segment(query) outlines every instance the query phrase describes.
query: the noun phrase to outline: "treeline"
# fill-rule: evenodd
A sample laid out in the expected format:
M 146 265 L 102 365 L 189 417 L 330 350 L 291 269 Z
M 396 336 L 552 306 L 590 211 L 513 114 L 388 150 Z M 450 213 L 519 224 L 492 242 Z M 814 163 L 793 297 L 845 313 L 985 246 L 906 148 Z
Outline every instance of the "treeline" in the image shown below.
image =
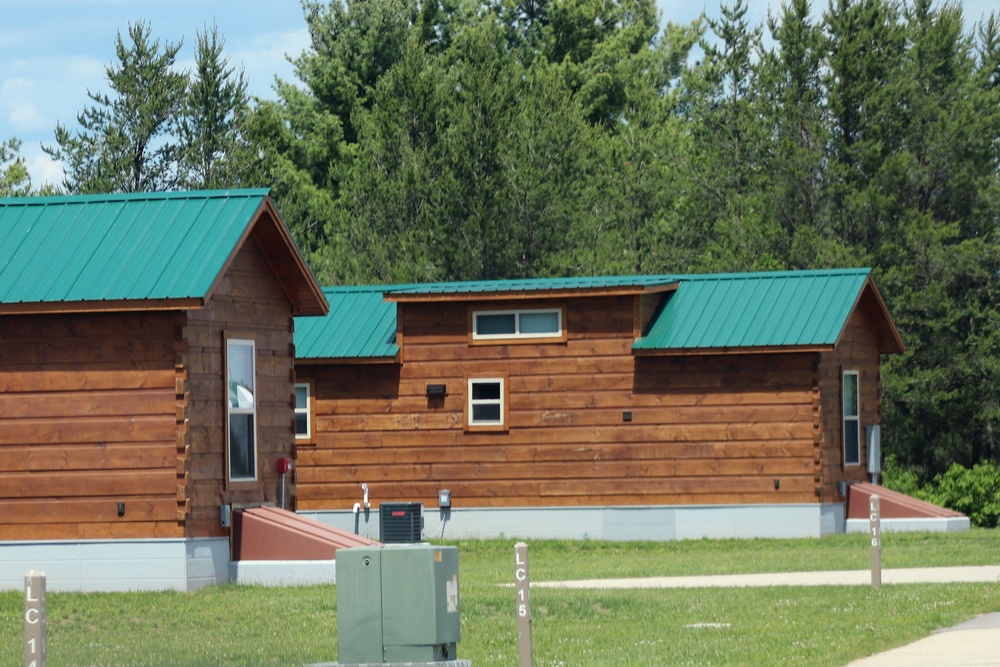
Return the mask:
M 275 101 L 248 101 L 241 73 L 228 65 L 214 31 L 198 36 L 196 70 L 180 77 L 173 66 L 176 45 L 160 45 L 141 24 L 117 41 L 119 64 L 107 69 L 111 95 L 93 95 L 75 130 L 59 126 L 51 153 L 66 164 L 65 189 L 73 192 L 267 185 L 321 283 L 357 283 L 870 266 L 909 349 L 883 364 L 884 447 L 926 480 L 955 462 L 968 466 L 1000 456 L 1000 223 L 1000 23 L 994 15 L 966 26 L 959 3 L 833 0 L 814 15 L 807 0 L 788 0 L 760 26 L 749 23 L 743 0 L 690 25 L 662 24 L 653 0 L 336 0 L 330 4 L 303 2 L 312 45 L 294 60 L 298 82 L 277 81 Z M 0 162 L 15 167 L 6 144 Z

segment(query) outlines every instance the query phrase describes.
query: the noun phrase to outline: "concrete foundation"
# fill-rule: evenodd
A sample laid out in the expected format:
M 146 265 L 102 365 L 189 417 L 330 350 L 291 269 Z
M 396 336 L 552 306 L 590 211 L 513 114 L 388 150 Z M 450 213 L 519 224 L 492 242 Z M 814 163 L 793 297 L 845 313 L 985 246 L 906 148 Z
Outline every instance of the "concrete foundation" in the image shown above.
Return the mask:
M 425 540 L 493 538 L 554 539 L 644 540 L 663 541 L 681 539 L 717 538 L 780 538 L 815 537 L 844 532 L 844 504 L 790 504 L 779 505 L 592 507 L 502 508 L 457 508 L 446 510 L 425 506 L 423 535 Z M 379 514 L 377 508 L 366 511 L 304 511 L 302 515 L 344 530 L 351 530 L 362 536 L 377 540 L 379 536 Z
M 882 532 L 961 532 L 970 530 L 970 520 L 966 517 L 943 517 L 880 519 L 880 527 Z M 870 526 L 869 519 L 847 519 L 846 524 L 846 533 L 868 533 Z
M 204 586 L 225 583 L 229 578 L 229 540 L 225 538 L 206 538 L 200 539 L 82 540 L 22 542 L 0 542 L 0 590 L 20 590 L 23 586 L 23 577 L 30 569 L 45 572 L 48 591 L 106 592 L 144 590 L 169 590 L 192 591 Z
M 230 581 L 240 585 L 282 586 L 305 586 L 336 583 L 336 560 L 314 560 L 312 561 L 234 561 L 229 563 Z

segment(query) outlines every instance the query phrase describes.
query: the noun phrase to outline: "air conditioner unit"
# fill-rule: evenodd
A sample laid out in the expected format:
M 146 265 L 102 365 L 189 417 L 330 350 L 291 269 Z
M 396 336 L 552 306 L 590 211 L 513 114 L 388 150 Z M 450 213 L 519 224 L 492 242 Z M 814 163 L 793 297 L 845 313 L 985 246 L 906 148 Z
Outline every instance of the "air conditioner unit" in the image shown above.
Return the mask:
M 380 503 L 380 541 L 385 544 L 418 543 L 422 541 L 423 520 L 422 515 L 422 503 L 412 502 L 402 502 L 398 503 Z

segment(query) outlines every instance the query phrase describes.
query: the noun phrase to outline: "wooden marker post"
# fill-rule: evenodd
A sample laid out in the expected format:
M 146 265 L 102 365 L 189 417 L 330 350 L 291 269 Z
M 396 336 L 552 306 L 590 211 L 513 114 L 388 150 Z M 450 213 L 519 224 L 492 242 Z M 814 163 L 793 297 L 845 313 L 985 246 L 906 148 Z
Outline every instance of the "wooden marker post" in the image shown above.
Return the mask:
M 25 576 L 24 647 L 24 667 L 46 667 L 46 578 L 44 573 L 33 569 Z
M 533 667 L 533 652 L 531 630 L 530 587 L 528 560 L 528 544 L 519 541 L 515 546 L 515 590 L 517 609 L 516 626 L 517 630 L 518 658 L 519 667 Z
M 880 520 L 880 497 L 877 495 L 871 495 L 869 504 L 870 512 L 870 529 L 869 534 L 871 545 L 871 584 L 873 588 L 878 589 L 881 584 L 881 543 Z

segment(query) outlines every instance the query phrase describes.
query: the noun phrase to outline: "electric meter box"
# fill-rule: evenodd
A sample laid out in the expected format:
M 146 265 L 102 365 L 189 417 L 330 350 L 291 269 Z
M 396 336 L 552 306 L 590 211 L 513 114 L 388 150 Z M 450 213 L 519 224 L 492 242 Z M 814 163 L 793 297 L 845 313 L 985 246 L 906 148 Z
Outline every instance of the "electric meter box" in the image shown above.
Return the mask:
M 454 661 L 456 657 L 456 646 L 460 638 L 458 551 L 456 547 L 435 546 L 430 544 L 407 544 L 337 549 L 336 558 L 337 580 L 338 660 L 341 665 Z

